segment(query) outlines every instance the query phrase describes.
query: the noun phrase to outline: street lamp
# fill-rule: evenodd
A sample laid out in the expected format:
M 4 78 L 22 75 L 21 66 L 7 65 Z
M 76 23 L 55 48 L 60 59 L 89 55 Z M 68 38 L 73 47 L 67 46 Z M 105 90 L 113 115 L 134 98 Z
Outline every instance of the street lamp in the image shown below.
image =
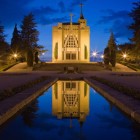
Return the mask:
M 126 59 L 127 55 L 128 54 L 123 54 L 123 58 Z
M 17 62 L 17 57 L 18 57 L 17 53 L 14 53 L 13 56 L 16 62 Z
M 104 57 L 104 55 L 101 55 L 102 60 Z
M 13 56 L 16 60 L 17 57 L 17 54 L 13 54 Z
M 95 58 L 97 56 L 97 52 L 93 52 L 92 54 Z
M 97 55 L 97 51 L 93 51 L 91 55 L 92 55 L 95 62 L 96 62 Z
M 122 56 L 124 60 L 125 61 L 128 56 L 126 53 L 123 53 Z

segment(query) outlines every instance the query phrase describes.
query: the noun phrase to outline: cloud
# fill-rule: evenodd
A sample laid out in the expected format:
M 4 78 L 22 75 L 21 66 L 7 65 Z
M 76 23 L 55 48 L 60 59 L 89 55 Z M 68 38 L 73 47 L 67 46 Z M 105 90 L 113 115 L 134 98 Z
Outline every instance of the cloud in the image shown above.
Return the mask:
M 80 0 L 72 0 L 67 3 L 62 0 L 59 0 L 57 4 L 57 6 L 53 7 L 48 5 L 39 7 L 39 5 L 35 5 L 33 4 L 37 1 L 35 0 L 1 0 L 0 9 L 0 20 L 3 25 L 7 27 L 13 27 L 15 23 L 21 24 L 22 19 L 23 21 L 24 16 L 29 14 L 31 12 L 35 15 L 35 19 L 37 23 L 44 25 L 48 24 L 52 24 L 56 22 L 68 21 L 66 14 L 74 10 L 75 6 L 79 5 L 80 4 Z M 83 2 L 87 1 L 88 0 L 83 0 Z M 42 4 L 43 6 L 43 3 Z
M 51 18 L 43 16 L 39 19 L 38 23 L 43 25 L 47 25 L 60 22 L 68 21 L 68 17 L 67 16 L 59 17 L 55 17 Z
M 62 13 L 65 12 L 66 12 L 66 10 L 65 5 L 63 1 L 61 1 L 58 3 L 58 7 L 59 6 Z
M 73 0 L 70 5 L 69 7 L 69 11 L 73 11 L 76 6 L 77 6 L 82 2 L 83 3 L 89 0 Z
M 60 7 L 61 7 L 61 11 L 64 10 L 64 5 L 62 1 L 59 4 L 59 5 L 60 6 L 56 8 L 49 6 L 42 7 L 33 6 L 32 3 L 36 0 L 19 0 L 21 1 L 13 0 L 2 0 L 2 1 L 0 5 L 0 20 L 3 25 L 7 27 L 11 27 L 12 26 L 16 23 L 21 23 L 21 22 L 23 19 L 23 17 L 31 12 L 35 15 L 35 18 L 38 23 L 39 20 L 39 24 L 45 24 L 44 19 L 47 19 L 46 23 L 53 23 L 53 21 L 62 21 L 60 20 L 65 18 L 63 17 L 64 18 L 59 18 L 55 17 L 54 19 L 51 18 L 49 22 L 49 20 L 47 20 L 54 15 L 57 15 L 59 11 L 59 7 Z M 32 8 L 29 6 L 32 5 Z M 43 22 L 43 23 L 40 22 L 44 21 Z
M 14 0 L 1 0 L 0 9 L 0 21 L 6 26 L 10 26 L 12 24 L 17 22 L 22 19 L 23 15 L 25 15 L 28 11 L 26 9 L 26 5 L 27 5 L 31 2 L 35 0 L 18 0 L 20 1 Z
M 59 11 L 56 9 L 54 9 L 48 6 L 44 7 L 40 7 L 39 9 L 33 9 L 32 12 L 36 15 L 40 15 L 38 16 L 43 15 L 48 15 L 57 13 Z
M 115 12 L 112 10 L 108 10 L 104 11 L 101 11 L 108 14 L 109 15 L 103 16 L 102 16 L 100 20 L 99 20 L 97 24 L 103 24 L 108 27 L 105 28 L 105 32 L 110 32 L 111 29 L 114 33 L 116 38 L 125 37 L 123 38 L 128 37 L 130 37 L 132 34 L 131 30 L 128 29 L 129 25 L 132 23 L 132 19 L 129 16 L 129 11 L 122 10 L 122 11 Z
M 44 7 L 40 7 L 39 9 L 33 9 L 32 12 L 35 16 L 37 23 L 42 25 L 46 25 L 51 24 L 55 22 L 60 21 L 65 18 L 63 17 L 62 19 L 61 17 L 59 18 L 55 17 L 56 15 L 59 11 L 58 9 L 54 9 L 48 6 Z

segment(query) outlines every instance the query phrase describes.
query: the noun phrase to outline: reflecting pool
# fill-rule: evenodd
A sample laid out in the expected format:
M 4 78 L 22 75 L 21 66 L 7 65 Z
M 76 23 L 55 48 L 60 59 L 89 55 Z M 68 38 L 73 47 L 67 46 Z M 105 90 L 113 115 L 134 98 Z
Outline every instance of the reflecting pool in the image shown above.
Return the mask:
M 45 140 L 60 140 L 58 139 L 65 140 L 140 140 L 140 124 L 139 124 L 132 120 L 123 113 L 117 108 L 98 93 L 94 89 L 89 87 L 84 81 L 78 81 L 59 81 L 55 84 L 29 105 L 21 111 L 14 117 L 8 121 L 5 125 L 1 126 L 0 131 L 0 140 Z

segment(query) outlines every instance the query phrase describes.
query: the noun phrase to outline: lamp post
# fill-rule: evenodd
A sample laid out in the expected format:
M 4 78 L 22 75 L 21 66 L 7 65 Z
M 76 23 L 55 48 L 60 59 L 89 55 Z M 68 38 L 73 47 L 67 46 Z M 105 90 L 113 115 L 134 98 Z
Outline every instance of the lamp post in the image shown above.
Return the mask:
M 124 61 L 127 57 L 127 54 L 125 52 L 123 55 Z
M 17 62 L 17 57 L 19 56 L 15 53 L 14 55 L 13 53 L 13 56 L 16 62 Z
M 96 61 L 97 53 L 96 51 L 95 51 L 93 51 L 92 55 Z
M 104 55 L 101 55 L 102 60 L 104 57 Z

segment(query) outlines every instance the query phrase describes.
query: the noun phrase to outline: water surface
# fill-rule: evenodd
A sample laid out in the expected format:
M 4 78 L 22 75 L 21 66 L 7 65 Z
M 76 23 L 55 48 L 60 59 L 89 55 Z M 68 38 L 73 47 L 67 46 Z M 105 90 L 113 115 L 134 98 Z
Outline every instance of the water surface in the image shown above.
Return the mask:
M 109 102 L 93 89 L 88 86 L 85 82 L 81 81 L 58 81 L 58 82 L 24 109 L 8 122 L 0 128 L 0 140 L 45 140 L 54 140 L 58 139 L 65 140 L 122 140 L 140 140 L 140 124 L 139 124 L 132 120 L 123 113 L 117 108 Z

